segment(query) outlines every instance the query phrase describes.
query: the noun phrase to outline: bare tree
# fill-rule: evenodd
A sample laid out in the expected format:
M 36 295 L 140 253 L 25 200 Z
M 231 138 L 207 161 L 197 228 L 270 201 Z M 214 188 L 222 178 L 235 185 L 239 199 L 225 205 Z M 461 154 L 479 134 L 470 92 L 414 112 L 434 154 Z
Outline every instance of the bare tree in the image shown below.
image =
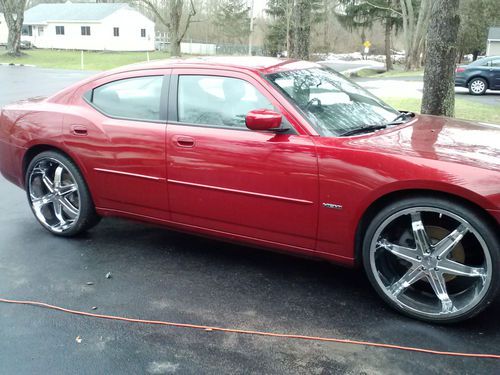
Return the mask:
M 189 4 L 185 4 L 185 0 L 168 0 L 164 1 L 160 0 L 136 0 L 136 1 L 145 5 L 167 29 L 170 35 L 170 50 L 171 56 L 181 56 L 181 50 L 180 46 L 192 21 L 192 17 L 196 16 L 196 9 L 193 0 L 189 0 Z M 186 5 L 188 8 L 188 12 L 185 18 L 183 16 Z
M 424 87 L 423 98 L 421 112 L 426 114 L 450 116 L 454 115 L 455 94 L 454 89 L 454 79 L 455 59 L 457 54 L 458 34 L 460 22 L 459 9 L 459 0 L 435 0 L 432 9 L 432 13 L 427 34 L 427 39 L 428 49 L 425 62 Z
M 26 6 L 27 0 L 0 0 L 0 4 L 3 9 L 4 17 L 6 21 L 9 32 L 8 36 L 7 49 L 7 54 L 15 56 L 21 56 L 20 46 L 22 27 L 24 19 L 24 13 Z
M 403 28 L 405 40 L 406 58 L 406 70 L 411 70 L 419 68 L 421 65 L 421 55 L 423 51 L 426 32 L 430 15 L 431 15 L 431 0 L 420 0 L 420 5 L 416 6 L 417 2 L 410 0 L 400 0 L 403 19 Z

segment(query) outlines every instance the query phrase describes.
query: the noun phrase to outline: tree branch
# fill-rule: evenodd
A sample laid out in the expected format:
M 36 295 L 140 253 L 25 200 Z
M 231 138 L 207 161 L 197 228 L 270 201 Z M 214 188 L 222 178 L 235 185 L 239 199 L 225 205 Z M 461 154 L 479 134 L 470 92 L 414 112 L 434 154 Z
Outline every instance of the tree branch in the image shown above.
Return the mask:
M 367 4 L 373 7 L 378 9 L 390 11 L 399 15 L 399 16 L 403 16 L 403 13 L 391 8 L 387 7 L 385 7 L 370 3 L 369 1 L 366 1 Z
M 147 6 L 155 15 L 163 25 L 169 29 L 171 28 L 171 26 L 170 22 L 167 22 L 160 13 L 156 4 L 155 4 L 150 0 L 137 0 L 135 1 L 141 2 Z
M 179 41 L 182 41 L 188 29 L 191 22 L 191 18 L 195 16 L 197 13 L 197 12 L 194 5 L 193 0 L 190 0 L 190 11 L 186 20 L 186 23 L 184 29 L 179 38 Z

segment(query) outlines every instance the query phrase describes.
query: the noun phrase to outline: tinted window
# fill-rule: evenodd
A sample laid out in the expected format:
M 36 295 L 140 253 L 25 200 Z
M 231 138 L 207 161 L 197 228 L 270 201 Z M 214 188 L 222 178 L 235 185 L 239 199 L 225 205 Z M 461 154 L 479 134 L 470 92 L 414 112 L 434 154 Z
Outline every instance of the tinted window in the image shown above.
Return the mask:
M 160 120 L 160 102 L 163 80 L 163 76 L 149 76 L 120 80 L 109 83 L 94 89 L 92 97 L 92 104 L 97 108 L 106 114 L 115 117 L 144 120 Z
M 246 128 L 245 119 L 246 115 L 249 111 L 257 109 L 274 109 L 273 105 L 252 85 L 243 80 L 233 78 L 212 76 L 179 76 L 178 104 L 178 121 L 186 123 L 236 127 L 242 128 Z

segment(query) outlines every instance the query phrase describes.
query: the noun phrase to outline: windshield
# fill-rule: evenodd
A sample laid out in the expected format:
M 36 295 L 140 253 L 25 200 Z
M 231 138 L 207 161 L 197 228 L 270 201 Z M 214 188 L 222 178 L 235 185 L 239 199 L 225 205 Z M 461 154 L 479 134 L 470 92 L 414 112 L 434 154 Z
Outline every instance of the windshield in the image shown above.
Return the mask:
M 326 136 L 338 136 L 359 128 L 369 126 L 385 125 L 393 121 L 400 113 L 340 74 L 328 68 L 314 68 L 301 70 L 287 71 L 268 75 L 267 77 L 287 98 L 301 110 L 320 134 Z

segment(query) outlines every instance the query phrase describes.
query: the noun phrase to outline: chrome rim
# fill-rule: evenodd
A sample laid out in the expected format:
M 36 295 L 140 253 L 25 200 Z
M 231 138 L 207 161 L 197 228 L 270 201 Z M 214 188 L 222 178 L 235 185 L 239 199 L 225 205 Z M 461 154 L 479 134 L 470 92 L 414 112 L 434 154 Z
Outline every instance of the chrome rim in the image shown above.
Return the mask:
M 418 207 L 400 211 L 387 218 L 376 231 L 370 246 L 370 265 L 376 280 L 382 291 L 401 308 L 430 318 L 445 319 L 464 314 L 474 308 L 482 300 L 490 285 L 492 276 L 492 262 L 489 250 L 482 236 L 463 218 L 446 210 L 429 207 Z
M 484 82 L 480 80 L 474 80 L 471 84 L 470 86 L 471 90 L 472 91 L 477 94 L 482 93 L 485 89 L 486 87 Z
M 65 165 L 56 159 L 49 158 L 39 160 L 30 173 L 28 183 L 28 192 L 31 205 L 33 211 L 40 222 L 51 231 L 59 233 L 66 231 L 72 228 L 78 220 L 80 213 L 81 202 L 78 187 L 74 177 Z

